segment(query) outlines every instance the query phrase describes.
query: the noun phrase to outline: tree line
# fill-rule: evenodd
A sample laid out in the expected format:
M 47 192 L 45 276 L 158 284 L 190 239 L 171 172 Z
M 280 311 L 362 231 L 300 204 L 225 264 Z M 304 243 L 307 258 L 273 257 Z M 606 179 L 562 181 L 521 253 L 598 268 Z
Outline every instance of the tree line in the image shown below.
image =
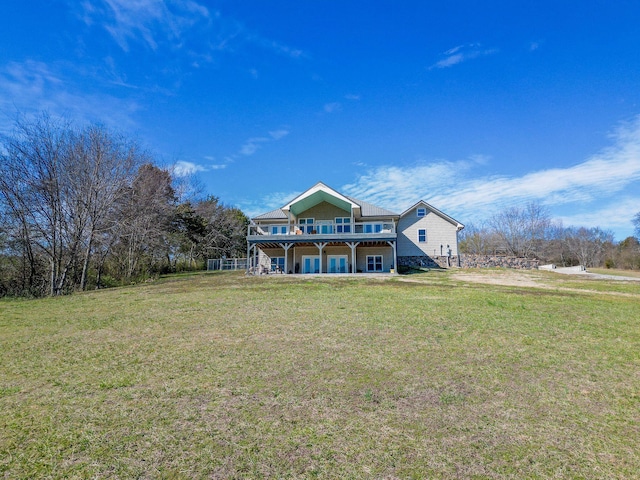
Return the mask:
M 247 218 L 241 210 L 224 205 L 218 197 L 184 198 L 178 180 L 169 168 L 163 168 L 134 140 L 98 124 L 77 127 L 68 122 L 43 114 L 34 119 L 17 119 L 11 133 L 0 136 L 0 295 L 20 295 L 33 296 L 54 295 L 139 281 L 161 273 L 202 268 L 206 258 L 245 256 Z
M 640 211 L 632 218 L 636 236 L 631 236 L 617 243 L 612 232 L 595 227 L 564 227 L 561 222 L 552 219 L 547 209 L 537 203 L 533 202 L 522 206 L 510 207 L 496 214 L 480 225 L 469 224 L 461 233 L 459 248 L 462 253 L 486 255 L 507 255 L 519 257 L 539 259 L 542 263 L 552 263 L 562 266 L 584 265 L 586 267 L 598 267 L 632 269 L 640 269 Z

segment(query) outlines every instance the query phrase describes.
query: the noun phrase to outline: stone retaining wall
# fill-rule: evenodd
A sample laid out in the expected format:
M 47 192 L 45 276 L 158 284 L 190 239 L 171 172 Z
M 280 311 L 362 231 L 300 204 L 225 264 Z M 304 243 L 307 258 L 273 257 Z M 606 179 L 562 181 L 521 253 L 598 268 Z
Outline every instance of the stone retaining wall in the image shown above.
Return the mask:
M 472 268 L 500 268 L 523 269 L 538 269 L 539 265 L 539 260 L 516 257 L 497 255 L 480 255 L 464 254 L 459 257 L 455 256 L 450 257 L 444 256 L 402 256 L 398 257 L 398 266 L 432 268 L 449 268 L 453 267 Z
M 479 255 L 465 254 L 461 256 L 461 268 L 493 268 L 498 267 L 502 268 L 523 269 L 538 269 L 539 265 L 539 261 L 534 259 L 530 259 L 518 257 L 495 255 Z

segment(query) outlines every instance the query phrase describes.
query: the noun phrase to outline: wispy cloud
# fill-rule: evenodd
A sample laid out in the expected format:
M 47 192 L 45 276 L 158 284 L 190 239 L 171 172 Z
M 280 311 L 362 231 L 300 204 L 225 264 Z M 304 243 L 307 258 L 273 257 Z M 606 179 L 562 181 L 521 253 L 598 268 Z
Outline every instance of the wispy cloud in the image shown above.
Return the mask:
M 62 64 L 50 64 L 29 60 L 23 62 L 12 62 L 0 68 L 0 111 L 3 115 L 0 121 L 0 128 L 6 129 L 5 116 L 10 116 L 18 112 L 29 114 L 47 111 L 52 114 L 68 118 L 81 123 L 98 121 L 115 128 L 138 128 L 133 118 L 140 107 L 134 99 L 123 99 L 104 93 L 89 93 L 78 85 L 77 72 Z
M 206 169 L 204 166 L 198 165 L 192 162 L 184 161 L 177 161 L 173 167 L 173 172 L 176 176 L 181 177 L 185 177 L 193 175 L 199 172 L 206 171 Z
M 239 154 L 246 156 L 250 156 L 254 154 L 265 144 L 273 141 L 277 141 L 285 137 L 290 133 L 288 129 L 276 129 L 278 130 L 269 131 L 267 136 L 250 138 L 244 143 L 240 149 Z
M 297 197 L 302 192 L 298 191 L 282 192 L 274 192 L 259 199 L 245 200 L 238 202 L 239 207 L 243 210 L 243 212 L 251 218 L 256 216 L 281 207 L 291 200 Z
M 592 222 L 588 226 L 599 225 L 606 229 L 626 221 L 619 219 L 621 214 L 630 218 L 634 212 L 640 211 L 640 116 L 634 121 L 620 127 L 612 136 L 612 144 L 598 153 L 575 165 L 569 167 L 540 170 L 519 176 L 476 176 L 476 167 L 486 160 L 483 156 L 474 155 L 467 160 L 453 162 L 444 160 L 404 167 L 392 166 L 382 166 L 367 170 L 353 182 L 342 187 L 343 192 L 395 211 L 403 211 L 421 198 L 464 222 L 489 216 L 504 207 L 531 201 L 539 202 L 560 213 L 567 206 L 587 208 L 600 214 L 584 213 L 576 214 L 570 223 L 580 220 Z M 624 201 L 625 208 L 620 208 L 618 196 L 637 183 L 636 194 Z
M 192 162 L 180 160 L 175 163 L 171 168 L 174 175 L 181 178 L 195 175 L 198 173 L 225 169 L 229 164 L 199 164 Z M 204 159 L 212 161 L 214 157 L 205 156 Z
M 557 218 L 566 226 L 599 226 L 604 229 L 630 231 L 632 218 L 636 213 L 640 211 L 640 201 L 639 197 L 625 196 L 622 198 L 616 198 L 616 201 L 606 204 L 601 207 L 595 206 L 584 212 L 580 212 L 567 215 L 563 214 L 558 215 Z M 624 238 L 618 238 L 619 241 Z
M 529 42 L 528 47 L 529 52 L 533 52 L 539 49 L 543 45 L 544 41 L 545 40 L 535 40 L 537 41 L 533 41 Z
M 429 69 L 439 69 L 451 67 L 466 61 L 485 56 L 491 55 L 497 52 L 497 49 L 489 49 L 483 48 L 481 44 L 477 43 L 473 43 L 471 44 L 459 45 L 448 50 L 443 53 L 444 58 L 438 61 L 429 67 Z
M 142 42 L 155 51 L 160 43 L 168 41 L 176 46 L 180 44 L 185 33 L 199 22 L 208 22 L 211 14 L 206 7 L 192 0 L 172 0 L 168 1 L 156 0 L 102 0 L 91 2 L 87 1 L 81 2 L 82 12 L 82 18 L 87 25 L 101 25 L 124 51 L 129 51 L 131 42 Z
M 274 140 L 279 140 L 283 138 L 289 134 L 290 133 L 288 130 L 284 129 L 277 129 L 279 130 L 270 131 L 269 134 Z
M 243 155 L 248 156 L 252 155 L 260 148 L 262 144 L 269 141 L 269 138 L 265 137 L 255 137 L 247 140 L 240 150 L 240 154 Z
M 323 107 L 324 112 L 327 113 L 332 113 L 337 112 L 341 110 L 342 106 L 340 102 L 333 102 L 329 103 L 326 103 Z
M 123 51 L 129 52 L 133 44 L 143 45 L 154 51 L 158 51 L 163 46 L 169 46 L 172 50 L 185 49 L 192 58 L 191 65 L 196 68 L 213 60 L 212 54 L 216 52 L 234 52 L 246 45 L 255 46 L 281 56 L 297 59 L 307 57 L 304 51 L 259 34 L 233 18 L 223 16 L 220 12 L 212 11 L 203 4 L 193 0 L 96 0 L 80 2 L 79 17 L 89 26 L 103 28 L 120 47 Z M 257 70 L 251 69 L 250 74 L 257 78 Z M 77 9 L 77 4 L 69 0 L 70 5 Z

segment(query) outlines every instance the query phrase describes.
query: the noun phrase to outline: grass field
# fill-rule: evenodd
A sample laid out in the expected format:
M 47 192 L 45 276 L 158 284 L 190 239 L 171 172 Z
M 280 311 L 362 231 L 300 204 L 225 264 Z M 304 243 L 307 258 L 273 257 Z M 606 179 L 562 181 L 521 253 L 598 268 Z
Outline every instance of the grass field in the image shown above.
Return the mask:
M 398 478 L 640 478 L 640 282 L 614 282 L 540 272 L 462 271 L 429 273 L 390 278 L 273 276 L 254 279 L 233 273 L 168 277 L 154 283 L 53 299 L 0 301 L 0 478 Z

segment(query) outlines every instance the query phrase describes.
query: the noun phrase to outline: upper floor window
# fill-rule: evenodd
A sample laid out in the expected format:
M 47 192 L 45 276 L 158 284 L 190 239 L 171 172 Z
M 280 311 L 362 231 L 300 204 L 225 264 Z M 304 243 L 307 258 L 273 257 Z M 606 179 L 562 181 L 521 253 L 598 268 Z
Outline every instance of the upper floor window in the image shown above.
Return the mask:
M 427 241 L 426 229 L 418 229 L 418 241 L 419 243 L 423 243 Z
M 382 223 L 365 223 L 364 226 L 364 233 L 378 233 L 382 232 L 383 227 Z
M 336 233 L 350 233 L 351 231 L 351 221 L 350 217 L 336 217 L 335 219 L 336 229 Z
M 301 226 L 301 230 L 305 233 L 311 233 L 315 228 L 314 224 L 315 222 L 314 218 L 301 218 L 297 221 Z
M 416 209 L 417 218 L 418 217 L 422 217 L 426 216 L 426 208 L 422 207 L 420 207 Z
M 271 226 L 271 234 L 275 234 L 273 235 L 280 234 L 286 234 L 287 232 L 287 226 Z

